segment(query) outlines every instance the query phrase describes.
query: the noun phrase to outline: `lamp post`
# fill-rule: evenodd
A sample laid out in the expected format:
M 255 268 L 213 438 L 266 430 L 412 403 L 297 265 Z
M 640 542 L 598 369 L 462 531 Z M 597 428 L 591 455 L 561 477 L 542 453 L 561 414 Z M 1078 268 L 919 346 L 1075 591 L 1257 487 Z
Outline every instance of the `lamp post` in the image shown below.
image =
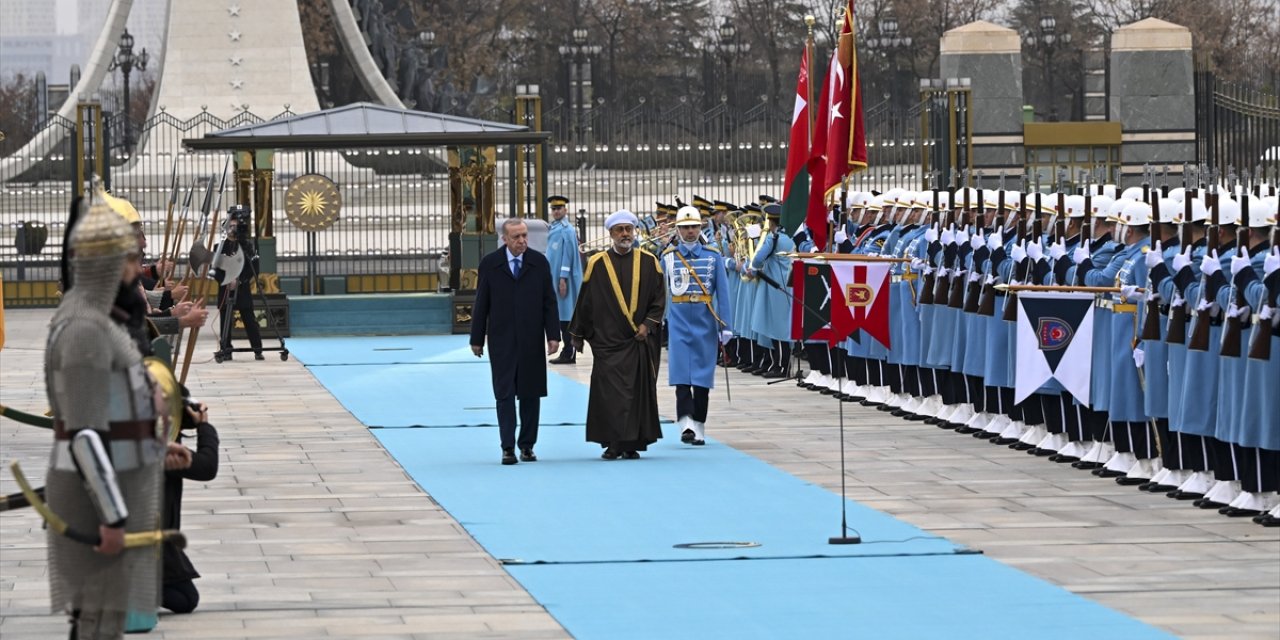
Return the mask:
M 1058 47 L 1068 45 L 1071 41 L 1071 33 L 1058 34 L 1056 30 L 1056 20 L 1052 15 L 1046 14 L 1038 20 L 1038 30 L 1025 36 L 1024 41 L 1028 47 L 1038 48 L 1042 55 L 1043 61 L 1042 65 L 1043 79 L 1049 107 L 1049 121 L 1058 121 L 1058 112 L 1055 103 L 1055 77 L 1052 70 L 1053 55 Z
M 125 29 L 120 39 L 117 51 L 109 63 L 109 71 L 120 70 L 123 77 L 124 103 L 124 146 L 127 152 L 131 153 L 132 145 L 130 110 L 130 84 L 129 79 L 131 72 L 135 69 L 142 71 L 146 69 L 150 57 L 145 48 L 136 56 L 133 51 L 135 41 L 132 35 Z
M 571 32 L 571 41 L 559 47 L 559 52 L 569 63 L 569 76 L 570 101 L 574 116 L 575 141 L 579 144 L 585 144 L 586 122 L 586 111 L 590 109 L 591 57 L 600 53 L 601 46 L 588 44 L 589 31 L 585 28 L 575 27 Z
M 878 37 L 867 38 L 866 44 L 869 48 L 879 51 L 889 57 L 891 69 L 890 82 L 891 88 L 889 94 L 894 106 L 902 106 L 904 93 L 902 88 L 910 89 L 910 83 L 899 82 L 897 76 L 901 74 L 898 62 L 898 56 L 899 52 L 912 46 L 914 40 L 909 36 L 902 36 L 899 32 L 899 24 L 895 16 L 890 14 L 878 22 L 877 27 Z
M 741 42 L 736 28 L 730 18 L 726 17 L 718 28 L 718 44 L 724 63 L 724 91 L 722 99 L 732 106 L 734 102 L 733 97 L 733 86 L 732 64 L 735 56 L 741 53 L 746 54 L 750 49 L 750 43 Z

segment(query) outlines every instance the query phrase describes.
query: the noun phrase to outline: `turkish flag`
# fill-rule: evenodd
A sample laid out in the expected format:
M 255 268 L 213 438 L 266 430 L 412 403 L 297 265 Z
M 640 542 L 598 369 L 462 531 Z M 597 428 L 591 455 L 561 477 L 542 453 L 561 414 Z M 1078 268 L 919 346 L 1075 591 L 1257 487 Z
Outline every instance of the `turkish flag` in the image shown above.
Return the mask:
M 832 337 L 834 341 L 843 340 L 855 331 L 862 330 L 887 348 L 891 348 L 889 319 L 890 313 L 890 263 L 870 262 L 838 261 L 831 264 L 833 281 L 831 315 Z

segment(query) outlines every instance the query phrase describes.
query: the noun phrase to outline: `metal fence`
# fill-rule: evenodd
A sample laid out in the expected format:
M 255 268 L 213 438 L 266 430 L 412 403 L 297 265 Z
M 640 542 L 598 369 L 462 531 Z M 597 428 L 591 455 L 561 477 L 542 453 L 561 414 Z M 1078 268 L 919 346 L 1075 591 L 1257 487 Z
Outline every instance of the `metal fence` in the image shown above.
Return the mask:
M 1267 176 L 1280 169 L 1280 98 L 1276 94 L 1236 84 L 1219 82 L 1213 70 L 1201 68 L 1195 75 L 1196 87 L 1196 119 L 1197 161 L 1204 165 L 1223 168 L 1233 167 L 1254 172 L 1260 167 Z
M 549 194 L 565 195 L 585 220 L 588 239 L 600 233 L 604 217 L 621 207 L 642 213 L 653 211 L 655 201 L 691 200 L 694 195 L 742 204 L 756 200 L 759 194 L 782 195 L 791 113 L 779 113 L 763 104 L 738 109 L 724 102 L 708 112 L 686 101 L 668 105 L 642 100 L 633 105 L 596 104 L 582 112 L 558 104 L 543 111 L 543 128 L 552 134 L 546 149 L 545 172 Z M 436 272 L 449 235 L 449 188 L 445 149 L 395 150 L 369 148 L 326 152 L 277 152 L 273 185 L 277 270 L 282 277 L 303 276 L 311 267 L 318 276 Z M 133 149 L 124 148 L 124 120 L 110 113 L 104 120 L 110 190 L 136 204 L 149 238 L 149 254 L 159 254 L 164 243 L 171 172 L 176 165 L 183 194 L 193 191 L 191 219 L 197 218 L 201 197 L 210 180 L 219 181 L 227 155 L 183 151 L 180 141 L 231 127 L 261 122 L 265 119 L 246 111 L 224 120 L 206 112 L 184 121 L 162 112 L 130 128 Z M 32 153 L 30 168 L 0 177 L 0 264 L 6 281 L 56 279 L 56 264 L 72 192 L 74 123 L 54 117 L 42 126 L 63 128 L 61 141 Z M 882 102 L 865 110 L 870 169 L 856 177 L 853 188 L 882 190 L 894 186 L 920 187 L 920 107 L 903 113 Z M 329 176 L 340 188 L 344 207 L 337 223 L 311 240 L 284 220 L 285 191 L 296 176 L 313 172 Z M 509 172 L 511 148 L 498 147 L 496 184 L 500 217 L 512 213 L 501 205 L 512 188 Z M 498 108 L 472 117 L 512 122 L 513 112 Z M 223 208 L 234 200 L 234 176 L 228 176 Z M 182 246 L 190 246 L 192 233 L 188 230 Z M 12 156 L 18 149 L 8 148 L 1 157 Z M 270 119 L 296 115 L 286 111 Z M 44 243 L 32 242 L 44 233 Z

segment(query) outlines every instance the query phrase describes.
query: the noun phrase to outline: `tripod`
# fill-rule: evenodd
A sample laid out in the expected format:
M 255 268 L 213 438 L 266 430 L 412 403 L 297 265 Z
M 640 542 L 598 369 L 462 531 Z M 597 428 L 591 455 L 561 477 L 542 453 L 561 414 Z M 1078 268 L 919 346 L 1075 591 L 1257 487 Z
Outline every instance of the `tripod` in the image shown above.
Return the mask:
M 287 361 L 289 353 L 279 329 L 271 313 L 266 296 L 261 287 L 257 287 L 257 296 L 261 304 L 268 325 L 279 343 L 279 347 L 241 348 L 232 348 L 230 334 L 234 325 L 235 305 L 234 297 L 239 295 L 238 288 L 244 286 L 251 287 L 248 295 L 252 296 L 252 285 L 258 281 L 260 274 L 258 268 L 257 256 L 245 255 L 246 263 L 251 271 L 253 278 L 248 284 L 238 284 L 236 291 L 228 287 L 219 301 L 219 310 L 222 327 L 222 331 L 219 335 L 220 342 L 219 349 L 214 355 L 215 362 L 220 363 L 231 358 L 233 352 L 244 352 L 279 351 L 281 360 Z M 246 322 L 257 322 L 256 309 L 247 314 L 242 313 L 242 320 Z M 248 244 L 241 244 L 240 250 L 248 254 Z M 228 346 L 224 349 L 222 345 L 223 339 Z

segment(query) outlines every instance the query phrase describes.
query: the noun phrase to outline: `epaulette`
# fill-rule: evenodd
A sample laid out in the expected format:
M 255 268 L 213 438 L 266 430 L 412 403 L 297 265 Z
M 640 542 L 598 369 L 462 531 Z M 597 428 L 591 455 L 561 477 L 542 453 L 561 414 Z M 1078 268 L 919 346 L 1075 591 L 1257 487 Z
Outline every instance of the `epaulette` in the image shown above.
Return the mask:
M 662 250 L 659 255 L 664 256 L 669 253 L 676 250 L 676 246 L 668 246 Z
M 709 250 L 714 252 L 719 253 L 721 252 L 718 246 L 717 246 L 713 244 L 707 244 L 703 247 Z

